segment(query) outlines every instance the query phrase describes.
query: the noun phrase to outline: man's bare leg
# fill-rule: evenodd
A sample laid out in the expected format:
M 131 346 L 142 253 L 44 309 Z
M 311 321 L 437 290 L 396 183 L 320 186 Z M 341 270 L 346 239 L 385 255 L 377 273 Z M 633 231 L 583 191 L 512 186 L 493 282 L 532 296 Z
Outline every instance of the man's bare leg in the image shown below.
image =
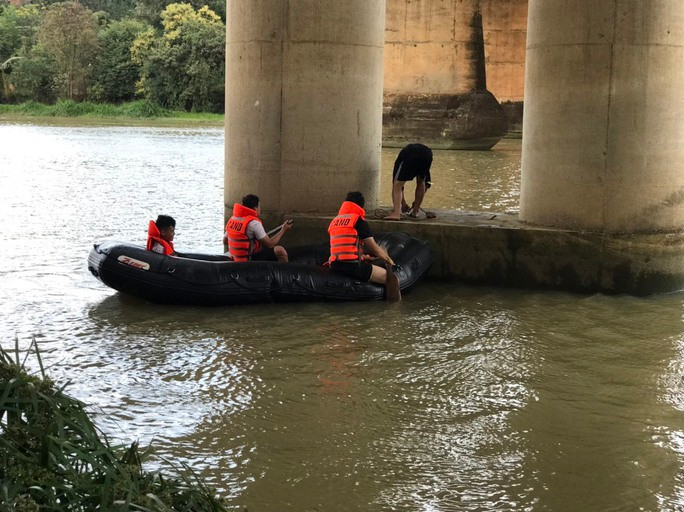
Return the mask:
M 393 211 L 383 219 L 387 220 L 401 220 L 401 208 L 403 193 L 404 181 L 393 181 L 392 190 Z
M 280 246 L 275 246 L 274 248 L 274 252 L 276 257 L 279 262 L 288 262 L 288 255 L 284 247 Z
M 420 211 L 421 206 L 426 193 L 426 189 L 425 180 L 419 176 L 415 179 L 417 180 L 416 187 L 415 195 L 415 199 L 412 205 L 412 210 L 410 214 L 413 217 L 417 217 Z
M 371 276 L 370 281 L 375 283 L 384 285 L 386 281 L 387 273 L 386 268 L 376 265 L 372 265 L 372 272 Z
M 404 213 L 408 213 L 411 209 L 411 208 L 406 201 L 405 196 L 405 187 L 402 187 L 401 206 L 401 212 Z

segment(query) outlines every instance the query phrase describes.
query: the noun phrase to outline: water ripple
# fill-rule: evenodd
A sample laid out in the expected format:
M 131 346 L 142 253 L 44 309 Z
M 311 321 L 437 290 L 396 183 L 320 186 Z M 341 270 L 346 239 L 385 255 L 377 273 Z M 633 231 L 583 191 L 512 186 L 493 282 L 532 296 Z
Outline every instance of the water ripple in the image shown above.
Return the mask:
M 178 250 L 221 251 L 223 180 L 223 134 L 221 129 L 0 126 L 4 160 L 0 170 L 0 215 L 5 221 L 0 226 L 0 323 L 5 349 L 17 342 L 26 349 L 35 335 L 51 376 L 98 413 L 97 422 L 115 441 L 153 443 L 158 452 L 152 467 L 166 457 L 185 462 L 216 486 L 236 510 L 420 511 L 507 510 L 677 510 L 684 507 L 684 458 L 682 297 L 676 295 L 644 299 L 460 287 L 432 282 L 420 286 L 400 304 L 284 304 L 211 309 L 155 306 L 111 292 L 92 278 L 85 265 L 92 242 L 105 237 L 144 243 L 147 220 L 164 211 L 178 218 Z M 433 205 L 497 211 L 518 207 L 520 142 L 505 141 L 492 152 L 436 152 L 434 167 L 435 187 L 428 196 Z M 383 150 L 383 168 L 390 169 L 396 150 Z

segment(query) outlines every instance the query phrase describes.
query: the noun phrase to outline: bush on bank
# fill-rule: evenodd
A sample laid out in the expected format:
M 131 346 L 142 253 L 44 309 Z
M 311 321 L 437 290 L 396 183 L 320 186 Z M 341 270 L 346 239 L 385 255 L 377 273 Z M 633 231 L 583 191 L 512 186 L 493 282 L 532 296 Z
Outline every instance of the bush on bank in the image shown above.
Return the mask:
M 225 61 L 225 2 L 210 0 L 210 4 L 219 10 L 218 14 L 204 1 L 175 3 L 170 0 L 66 1 L 14 6 L 0 0 L 0 103 L 12 103 L 30 100 L 51 103 L 58 99 L 115 103 L 143 98 L 169 109 L 193 112 L 222 112 L 224 107 Z
M 79 117 L 83 116 L 96 117 L 120 117 L 145 118 L 185 117 L 185 113 L 170 111 L 148 100 L 141 100 L 125 103 L 119 105 L 103 103 L 83 102 L 78 102 L 71 100 L 60 100 L 50 105 L 32 101 L 28 101 L 17 105 L 0 104 L 0 114 L 12 114 L 34 116 L 57 117 Z M 205 115 L 209 118 L 212 115 Z
M 150 451 L 141 451 L 136 442 L 129 446 L 112 446 L 94 424 L 85 410 L 84 404 L 66 394 L 45 375 L 39 353 L 34 339 L 35 354 L 41 369 L 41 377 L 29 375 L 24 366 L 28 354 L 20 356 L 18 348 L 12 356 L 0 348 L 0 510 L 25 511 L 51 510 L 56 511 L 127 511 L 131 510 L 219 512 L 227 510 L 221 501 L 194 474 L 169 476 L 145 471 L 141 464 Z

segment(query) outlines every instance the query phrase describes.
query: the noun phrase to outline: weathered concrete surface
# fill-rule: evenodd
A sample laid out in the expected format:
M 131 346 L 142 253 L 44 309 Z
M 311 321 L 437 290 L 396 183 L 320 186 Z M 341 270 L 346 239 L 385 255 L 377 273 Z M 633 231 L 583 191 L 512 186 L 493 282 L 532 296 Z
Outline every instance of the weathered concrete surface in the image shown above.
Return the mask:
M 495 97 L 487 92 L 481 4 L 479 0 L 388 0 L 385 32 L 383 138 L 384 145 L 402 145 L 407 142 L 422 142 L 436 148 L 449 149 L 476 149 L 489 148 L 506 133 L 507 120 Z
M 403 231 L 428 241 L 437 257 L 429 276 L 445 281 L 527 288 L 543 288 L 582 292 L 627 293 L 637 295 L 672 292 L 684 289 L 684 233 L 652 235 L 613 235 L 534 227 L 520 221 L 516 215 L 449 211 L 437 211 L 439 218 L 394 222 L 381 220 L 384 211 L 377 211 L 368 218 L 373 232 L 392 231 Z M 295 216 L 295 227 L 288 233 L 284 246 L 327 242 L 326 228 L 332 217 L 318 216 Z M 275 225 L 279 219 L 271 217 L 270 222 Z
M 275 211 L 327 211 L 339 203 L 339 190 L 365 190 L 371 207 L 377 199 L 380 179 L 383 46 L 385 0 L 298 0 L 229 0 L 227 4 L 226 85 L 225 204 L 228 215 L 233 203 L 249 192 L 260 196 L 263 209 Z
M 485 47 L 485 63 L 488 89 L 495 95 L 500 102 L 522 102 L 524 98 L 524 71 L 525 65 L 528 9 L 528 0 L 482 0 L 482 9 L 483 31 Z
M 393 96 L 386 93 L 383 109 L 383 144 L 387 147 L 402 147 L 410 142 L 421 141 L 435 149 L 456 149 L 489 150 L 507 133 L 508 124 L 505 112 L 494 96 L 489 91 L 473 91 L 468 93 L 453 95 L 422 94 Z
M 488 90 L 492 92 L 501 104 L 508 119 L 509 136 L 514 132 L 520 134 L 522 130 L 526 47 L 528 4 L 528 0 L 482 0 L 482 14 L 485 51 L 485 64 Z
M 520 218 L 534 224 L 617 233 L 676 231 L 684 228 L 684 96 L 684 11 L 681 0 L 621 0 L 597 2 L 593 0 L 530 0 L 527 50 Z

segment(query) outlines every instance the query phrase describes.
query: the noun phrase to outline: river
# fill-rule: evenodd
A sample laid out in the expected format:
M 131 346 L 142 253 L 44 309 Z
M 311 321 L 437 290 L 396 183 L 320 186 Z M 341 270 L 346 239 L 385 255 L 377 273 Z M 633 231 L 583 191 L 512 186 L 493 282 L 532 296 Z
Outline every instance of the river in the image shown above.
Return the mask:
M 147 221 L 162 212 L 176 217 L 178 250 L 221 251 L 223 179 L 223 131 L 212 128 L 38 126 L 0 123 L 0 344 L 11 347 L 16 336 L 25 347 L 35 335 L 51 376 L 98 413 L 97 421 L 115 440 L 154 443 L 158 456 L 186 462 L 218 489 L 236 511 L 264 512 L 303 511 L 471 511 L 684 510 L 684 297 L 680 294 L 643 298 L 471 287 L 424 282 L 400 303 L 286 304 L 224 308 L 169 307 L 148 304 L 116 293 L 91 277 L 85 263 L 93 241 L 108 238 L 144 243 Z M 436 152 L 427 207 L 498 211 L 518 209 L 521 141 L 504 140 L 490 152 Z M 396 149 L 384 149 L 383 176 L 389 175 Z M 384 204 L 390 202 L 387 182 L 382 185 Z

